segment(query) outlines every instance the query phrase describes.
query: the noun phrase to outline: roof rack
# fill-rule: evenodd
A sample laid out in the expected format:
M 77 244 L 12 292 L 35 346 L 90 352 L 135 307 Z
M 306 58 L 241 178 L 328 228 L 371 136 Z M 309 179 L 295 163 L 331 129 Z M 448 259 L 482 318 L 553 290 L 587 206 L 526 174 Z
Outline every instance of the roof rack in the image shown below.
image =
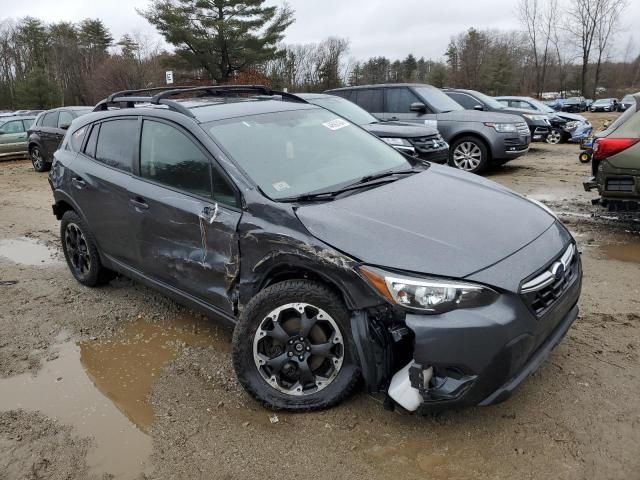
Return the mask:
M 196 86 L 166 87 L 157 87 L 142 89 L 120 91 L 112 94 L 97 104 L 94 108 L 94 112 L 107 110 L 111 106 L 117 106 L 121 108 L 134 108 L 136 103 L 148 103 L 156 105 L 164 105 L 176 112 L 195 118 L 194 114 L 186 107 L 175 101 L 169 100 L 169 98 L 186 93 L 203 93 L 207 96 L 235 96 L 242 93 L 272 96 L 278 95 L 283 99 L 300 103 L 309 103 L 302 99 L 288 92 L 277 91 L 262 85 L 220 85 L 216 86 Z M 139 96 L 135 95 L 144 92 L 161 92 L 151 96 Z

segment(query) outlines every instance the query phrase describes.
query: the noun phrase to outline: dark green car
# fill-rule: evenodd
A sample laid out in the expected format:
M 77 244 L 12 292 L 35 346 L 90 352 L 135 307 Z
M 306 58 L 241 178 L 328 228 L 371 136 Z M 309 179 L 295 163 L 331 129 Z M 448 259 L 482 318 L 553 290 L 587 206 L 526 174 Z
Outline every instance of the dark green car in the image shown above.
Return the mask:
M 640 206 L 640 93 L 633 95 L 634 103 L 614 122 L 604 131 L 596 134 L 593 147 L 592 166 L 592 177 L 586 179 L 583 184 L 586 191 L 597 189 L 602 197 L 594 201 L 612 210 L 638 210 Z
M 35 116 L 12 116 L 8 117 L 0 118 L 0 159 L 19 157 L 23 157 L 27 156 L 27 130 L 35 120 Z

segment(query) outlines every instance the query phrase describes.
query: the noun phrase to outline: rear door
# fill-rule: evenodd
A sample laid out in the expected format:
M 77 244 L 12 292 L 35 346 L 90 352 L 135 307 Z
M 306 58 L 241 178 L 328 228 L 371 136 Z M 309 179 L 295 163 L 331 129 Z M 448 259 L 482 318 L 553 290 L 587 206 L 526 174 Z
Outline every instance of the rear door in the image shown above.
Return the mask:
M 0 154 L 7 155 L 17 153 L 24 151 L 26 152 L 26 146 L 27 136 L 23 121 L 21 120 L 13 120 L 3 124 L 0 128 Z
M 140 270 L 154 279 L 218 308 L 228 314 L 233 314 L 233 302 L 229 295 L 239 267 L 237 228 L 241 215 L 236 189 L 203 146 L 187 131 L 177 124 L 159 119 L 144 119 L 142 126 L 139 169 L 129 186 L 130 210 L 134 219 L 135 243 L 138 253 L 137 263 Z
M 87 126 L 85 132 L 74 132 L 72 139 L 78 133 L 88 138 L 83 143 L 82 151 L 71 165 L 72 172 L 73 197 L 80 209 L 102 253 L 119 262 L 129 266 L 134 263 L 136 250 L 132 243 L 132 230 L 128 188 L 133 168 L 133 159 L 137 157 L 139 121 L 138 117 L 131 116 L 111 119 Z

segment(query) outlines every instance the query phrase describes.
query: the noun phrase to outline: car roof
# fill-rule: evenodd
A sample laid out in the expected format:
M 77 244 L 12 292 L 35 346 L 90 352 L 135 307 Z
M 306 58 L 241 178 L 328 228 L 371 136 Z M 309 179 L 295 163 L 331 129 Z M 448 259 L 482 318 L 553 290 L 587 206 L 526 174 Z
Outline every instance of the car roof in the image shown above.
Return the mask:
M 337 97 L 333 95 L 322 93 L 294 93 L 295 96 L 305 100 L 309 100 L 327 98 L 335 99 L 336 98 L 340 99 L 343 97 Z
M 384 84 L 378 84 L 362 85 L 346 87 L 339 88 L 327 90 L 326 92 L 340 91 L 345 90 L 349 90 L 371 88 L 394 87 L 425 87 L 434 89 L 438 88 L 431 85 L 422 83 L 386 83 Z
M 0 121 L 4 122 L 8 121 L 17 120 L 28 120 L 35 119 L 37 115 L 14 115 L 16 116 L 12 116 L 0 117 Z
M 318 109 L 319 107 L 311 104 L 286 101 L 276 97 L 210 97 L 200 97 L 177 99 L 173 101 L 187 108 L 194 115 L 194 120 L 200 123 L 254 115 L 309 109 Z M 145 115 L 163 117 L 165 113 L 171 111 L 166 105 L 140 104 L 132 108 L 118 108 L 93 112 L 83 117 L 83 124 L 103 118 L 129 114 L 134 115 Z
M 512 100 L 536 100 L 532 97 L 524 96 L 497 96 L 493 98 L 499 99 Z M 554 100 L 546 100 L 549 101 L 556 101 Z

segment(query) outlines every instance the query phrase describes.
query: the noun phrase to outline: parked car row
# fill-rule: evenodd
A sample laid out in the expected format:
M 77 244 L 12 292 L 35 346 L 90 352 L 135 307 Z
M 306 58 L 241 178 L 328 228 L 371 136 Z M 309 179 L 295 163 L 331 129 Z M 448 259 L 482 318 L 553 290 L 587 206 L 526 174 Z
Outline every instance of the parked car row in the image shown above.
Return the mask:
M 144 283 L 189 306 L 233 324 L 232 358 L 236 376 L 248 393 L 270 408 L 298 411 L 325 409 L 346 400 L 361 379 L 368 391 L 386 394 L 392 403 L 411 411 L 503 402 L 547 358 L 577 317 L 582 275 L 581 259 L 571 234 L 547 207 L 476 175 L 421 160 L 421 138 L 427 131 L 440 143 L 436 128 L 452 148 L 451 163 L 463 169 L 514 158 L 528 151 L 532 132 L 520 116 L 488 111 L 466 110 L 439 89 L 423 85 L 402 84 L 346 88 L 329 92 L 363 107 L 382 121 L 402 122 L 385 126 L 343 100 L 323 95 L 294 95 L 254 86 L 179 88 L 144 97 L 140 91 L 120 92 L 99 103 L 92 112 L 74 119 L 55 155 L 49 178 L 66 262 L 77 282 L 90 287 L 109 281 L 117 272 Z M 406 154 L 397 148 L 411 145 L 415 150 Z

